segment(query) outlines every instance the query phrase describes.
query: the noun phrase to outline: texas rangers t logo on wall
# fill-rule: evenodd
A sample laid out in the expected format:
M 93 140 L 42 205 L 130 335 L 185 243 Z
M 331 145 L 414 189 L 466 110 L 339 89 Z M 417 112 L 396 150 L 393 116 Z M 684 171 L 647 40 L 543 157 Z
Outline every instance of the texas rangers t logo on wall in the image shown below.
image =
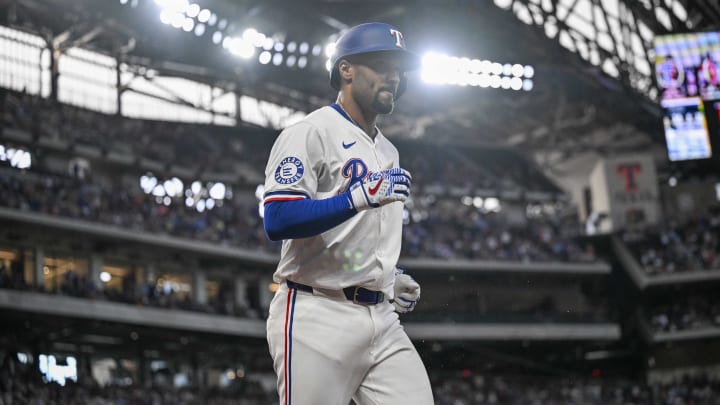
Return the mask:
M 637 184 L 635 180 L 635 176 L 641 172 L 641 165 L 637 163 L 624 163 L 616 165 L 616 173 L 621 176 L 624 176 L 625 182 L 625 192 L 633 192 L 637 190 Z
M 300 159 L 291 156 L 283 159 L 280 163 L 275 172 L 275 179 L 277 183 L 286 185 L 294 183 L 300 180 L 304 173 L 304 166 Z
M 390 29 L 390 34 L 396 38 L 396 41 L 395 45 L 399 48 L 405 48 L 403 40 L 403 34 L 399 31 L 394 29 Z

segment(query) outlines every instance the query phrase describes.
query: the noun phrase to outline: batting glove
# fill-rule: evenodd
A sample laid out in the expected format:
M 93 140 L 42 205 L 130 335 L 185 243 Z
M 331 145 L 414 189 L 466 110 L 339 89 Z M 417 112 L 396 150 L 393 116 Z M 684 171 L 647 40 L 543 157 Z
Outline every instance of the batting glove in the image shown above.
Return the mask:
M 411 176 L 409 172 L 401 168 L 393 168 L 370 174 L 365 180 L 353 184 L 350 189 L 350 194 L 353 206 L 359 212 L 366 209 L 375 208 L 394 202 L 399 201 L 403 202 L 408 198 L 411 184 Z
M 413 311 L 420 297 L 421 288 L 419 284 L 409 275 L 398 272 L 395 277 L 394 292 L 394 298 L 392 302 L 395 308 L 395 311 L 399 313 L 405 313 Z

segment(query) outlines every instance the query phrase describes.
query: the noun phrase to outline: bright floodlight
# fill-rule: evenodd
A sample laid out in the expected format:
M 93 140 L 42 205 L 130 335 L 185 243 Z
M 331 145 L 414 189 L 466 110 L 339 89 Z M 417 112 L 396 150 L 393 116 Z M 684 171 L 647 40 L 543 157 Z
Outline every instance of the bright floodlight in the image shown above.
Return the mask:
M 173 15 L 175 15 L 173 13 L 167 10 L 163 10 L 160 14 L 160 21 L 164 24 L 168 25 L 171 23 Z
M 156 196 L 157 197 L 161 197 L 165 196 L 165 190 L 162 185 L 159 184 L 155 186 L 152 191 L 152 195 Z
M 233 38 L 229 43 L 228 48 L 229 52 L 235 55 L 245 59 L 251 58 L 255 52 L 255 48 L 250 42 L 246 41 L 241 38 Z
M 157 178 L 152 175 L 153 174 L 147 174 L 149 175 L 145 175 L 141 176 L 140 181 L 140 185 L 143 191 L 147 194 L 149 194 L 157 184 Z
M 120 4 L 124 5 L 128 3 L 128 0 L 120 0 Z
M 200 8 L 198 4 L 193 3 L 188 6 L 186 10 L 186 15 L 189 17 L 194 18 L 198 16 L 200 11 Z
M 305 56 L 301 56 L 298 60 L 298 67 L 302 69 L 306 67 L 307 63 L 307 59 Z
M 312 49 L 312 54 L 315 56 L 319 56 L 322 51 L 322 45 L 318 44 L 315 44 Z
M 189 5 L 188 0 L 155 0 L 155 2 L 161 7 L 166 10 L 170 10 L 177 13 L 185 13 Z
M 243 33 L 242 38 L 256 47 L 262 47 L 266 39 L 265 34 L 259 32 L 253 28 L 247 28 Z
M 278 65 L 282 64 L 283 59 L 283 55 L 281 53 L 277 53 L 273 55 L 273 64 L 276 66 L 280 66 Z
M 511 78 L 506 76 L 505 76 L 501 78 L 501 87 L 504 89 L 510 89 L 511 85 Z
M 525 77 L 530 78 L 532 78 L 534 75 L 534 70 L 533 66 L 529 65 L 527 65 L 526 67 L 525 65 L 524 71 Z
M 185 22 L 185 18 L 183 14 L 179 13 L 175 13 L 171 18 L 171 25 L 175 28 L 181 28 L 184 24 Z
M 224 184 L 219 182 L 214 184 L 213 185 L 210 189 L 209 192 L 210 197 L 217 200 L 221 200 L 225 198 L 225 194 L 226 188 Z
M 264 41 L 263 40 L 262 48 L 265 50 L 269 51 L 273 49 L 274 45 L 274 40 L 270 37 L 266 37 Z
M 533 88 L 533 81 L 529 79 L 525 79 L 523 82 L 523 90 L 527 91 L 531 91 Z
M 214 44 L 218 44 L 222 41 L 223 37 L 222 33 L 218 31 L 214 32 L 212 37 L 212 41 Z
M 524 68 L 522 65 L 518 64 L 514 64 L 512 67 L 512 75 L 516 77 L 521 77 L 524 73 Z
M 267 64 L 271 61 L 272 57 L 271 53 L 267 51 L 263 51 L 259 56 L 259 63 L 263 64 L 263 65 Z
M 285 48 L 284 43 L 280 42 L 276 42 L 274 45 L 274 50 L 278 52 L 282 52 L 284 49 Z
M 197 17 L 198 21 L 205 23 L 208 22 L 209 19 L 211 15 L 211 13 L 209 9 L 203 9 L 198 13 Z
M 185 32 L 189 32 L 193 30 L 194 28 L 194 20 L 191 18 L 186 18 L 183 23 L 182 27 Z
M 297 46 L 296 42 L 292 41 L 287 44 L 287 51 L 292 53 L 293 51 L 294 53 L 297 48 Z
M 106 283 L 110 281 L 112 277 L 111 274 L 105 271 L 104 271 L 100 273 L 99 277 L 102 282 Z
M 201 23 L 198 23 L 195 28 L 194 32 L 196 36 L 201 36 L 204 34 L 205 30 L 205 25 Z
M 522 89 L 523 83 L 522 79 L 519 77 L 513 77 L 510 82 L 510 86 L 512 89 L 517 91 Z
M 287 58 L 286 63 L 288 67 L 292 67 L 295 65 L 296 61 L 297 60 L 295 55 L 291 55 Z
M 335 43 L 333 42 L 329 43 L 328 43 L 325 48 L 325 53 L 326 57 L 330 58 L 335 52 Z
M 168 195 L 175 197 L 179 197 L 182 196 L 183 188 L 184 190 L 184 185 L 182 181 L 178 178 L 174 177 L 169 181 L 172 185 L 173 191 L 173 193 L 168 192 Z M 168 182 L 166 180 L 165 185 L 166 191 L 168 186 Z
M 332 65 L 330 60 L 329 58 L 326 62 L 325 66 L 327 71 L 329 72 L 332 69 Z
M 309 50 L 309 44 L 306 42 L 302 42 L 299 46 L 299 52 L 302 54 L 306 54 Z

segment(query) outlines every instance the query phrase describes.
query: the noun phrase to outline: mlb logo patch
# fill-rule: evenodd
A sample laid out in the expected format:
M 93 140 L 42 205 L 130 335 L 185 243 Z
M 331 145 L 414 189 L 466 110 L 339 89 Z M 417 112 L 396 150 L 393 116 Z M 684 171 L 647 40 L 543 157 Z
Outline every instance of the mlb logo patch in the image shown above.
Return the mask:
M 283 159 L 280 163 L 275 172 L 275 179 L 277 183 L 285 185 L 295 183 L 301 179 L 304 173 L 304 166 L 300 159 L 291 156 Z

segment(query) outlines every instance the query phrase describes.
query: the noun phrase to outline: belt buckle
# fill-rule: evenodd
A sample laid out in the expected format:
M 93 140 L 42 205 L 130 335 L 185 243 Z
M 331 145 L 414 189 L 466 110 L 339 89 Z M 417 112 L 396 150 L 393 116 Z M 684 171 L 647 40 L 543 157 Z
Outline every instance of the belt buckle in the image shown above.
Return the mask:
M 364 302 L 358 301 L 358 299 L 359 291 L 361 287 L 355 287 L 354 290 L 352 302 L 356 304 L 367 306 L 373 305 L 375 303 Z

